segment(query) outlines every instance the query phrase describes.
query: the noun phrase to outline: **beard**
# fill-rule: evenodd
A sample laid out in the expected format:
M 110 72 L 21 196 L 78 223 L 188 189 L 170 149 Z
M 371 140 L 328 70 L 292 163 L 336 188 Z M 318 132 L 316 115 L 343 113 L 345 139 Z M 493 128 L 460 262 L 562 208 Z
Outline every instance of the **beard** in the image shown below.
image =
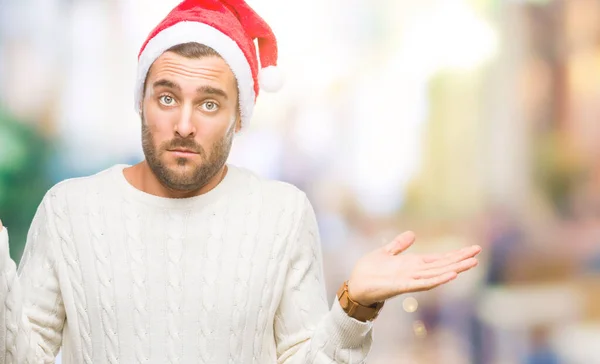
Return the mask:
M 206 185 L 221 169 L 225 165 L 231 149 L 234 132 L 234 127 L 222 138 L 215 143 L 208 154 L 201 145 L 196 143 L 193 139 L 176 137 L 170 141 L 164 142 L 159 146 L 155 146 L 153 135 L 143 119 L 142 122 L 142 145 L 147 163 L 154 174 L 162 185 L 171 190 L 188 192 L 198 190 Z M 168 151 L 179 147 L 189 149 L 199 154 L 201 161 L 198 165 L 193 161 L 187 158 L 177 158 L 176 163 L 177 167 L 168 167 L 164 161 L 164 154 Z

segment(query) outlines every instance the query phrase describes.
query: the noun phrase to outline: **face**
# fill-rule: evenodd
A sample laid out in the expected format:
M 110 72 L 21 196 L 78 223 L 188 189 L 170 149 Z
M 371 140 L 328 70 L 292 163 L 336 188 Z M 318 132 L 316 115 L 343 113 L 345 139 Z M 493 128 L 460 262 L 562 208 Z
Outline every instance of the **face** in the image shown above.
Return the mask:
M 143 149 L 147 163 L 162 185 L 175 191 L 192 191 L 202 188 L 219 172 L 226 162 L 230 151 L 234 134 L 240 125 L 236 79 L 228 66 L 221 58 L 212 56 L 195 59 L 186 58 L 173 53 L 167 52 L 157 59 L 149 71 L 142 108 L 142 135 Z

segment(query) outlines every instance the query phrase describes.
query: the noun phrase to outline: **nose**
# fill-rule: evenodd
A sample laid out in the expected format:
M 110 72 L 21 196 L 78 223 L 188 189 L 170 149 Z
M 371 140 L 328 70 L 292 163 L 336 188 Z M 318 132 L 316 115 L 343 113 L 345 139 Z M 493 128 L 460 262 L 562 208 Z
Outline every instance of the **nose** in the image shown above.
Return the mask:
M 175 131 L 180 137 L 185 138 L 191 137 L 195 135 L 196 129 L 193 120 L 193 111 L 191 107 L 188 106 L 183 108 L 180 116 L 175 126 Z

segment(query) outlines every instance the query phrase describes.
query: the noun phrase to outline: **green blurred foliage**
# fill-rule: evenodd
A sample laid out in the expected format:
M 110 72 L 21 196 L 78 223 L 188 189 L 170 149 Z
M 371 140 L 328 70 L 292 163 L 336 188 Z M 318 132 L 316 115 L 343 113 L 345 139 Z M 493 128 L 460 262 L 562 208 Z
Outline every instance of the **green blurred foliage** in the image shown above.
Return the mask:
M 17 119 L 0 108 L 0 219 L 10 232 L 10 252 L 13 259 L 18 262 L 21 256 L 32 219 L 44 195 L 52 184 L 46 169 L 49 163 L 51 149 L 49 141 L 37 130 L 32 126 Z

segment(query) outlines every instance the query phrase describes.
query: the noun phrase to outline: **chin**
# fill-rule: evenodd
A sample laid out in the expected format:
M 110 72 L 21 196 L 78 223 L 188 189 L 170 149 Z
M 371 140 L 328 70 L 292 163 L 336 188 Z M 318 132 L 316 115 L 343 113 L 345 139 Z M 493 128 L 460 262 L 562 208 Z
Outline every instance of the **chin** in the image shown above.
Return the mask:
M 202 186 L 202 182 L 196 180 L 194 170 L 190 168 L 186 168 L 185 170 L 180 167 L 174 168 L 169 168 L 167 175 L 163 175 L 162 183 L 169 188 L 183 192 L 195 190 Z
M 179 179 L 182 178 L 190 177 L 196 174 L 200 166 L 193 164 L 188 161 L 182 162 L 177 161 L 168 167 L 169 174 Z

